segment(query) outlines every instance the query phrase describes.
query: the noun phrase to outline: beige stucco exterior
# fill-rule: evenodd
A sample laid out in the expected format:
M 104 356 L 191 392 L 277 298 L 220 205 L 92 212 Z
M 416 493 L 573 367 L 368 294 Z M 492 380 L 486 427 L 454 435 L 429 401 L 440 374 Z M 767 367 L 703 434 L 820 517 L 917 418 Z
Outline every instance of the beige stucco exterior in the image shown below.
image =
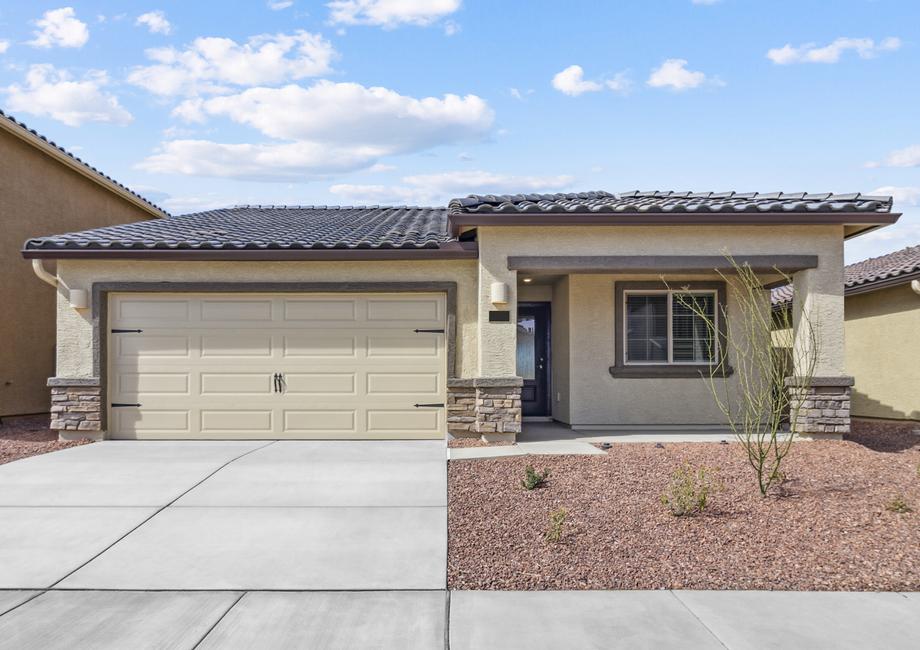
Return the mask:
M 508 256 L 571 255 L 718 255 L 818 254 L 818 268 L 795 274 L 804 295 L 810 296 L 805 306 L 820 338 L 817 375 L 832 376 L 843 374 L 843 299 L 842 295 L 843 235 L 842 226 L 728 227 L 595 227 L 479 227 L 480 256 L 478 352 L 483 375 L 504 376 L 515 374 L 515 313 L 511 324 L 489 323 L 483 316 L 490 308 L 491 282 L 506 282 L 512 290 L 509 306 L 513 311 L 517 301 L 517 272 L 508 270 Z M 639 275 L 574 274 L 557 281 L 552 296 L 552 379 L 551 398 L 553 418 L 576 427 L 718 425 L 724 423 L 704 380 L 676 378 L 613 378 L 607 369 L 614 363 L 614 285 L 616 281 L 662 279 L 659 273 Z M 666 276 L 667 281 L 718 279 L 717 276 Z M 734 302 L 729 289 L 728 301 L 730 318 Z
M 920 296 L 913 292 L 909 284 L 846 296 L 845 332 L 846 336 L 846 372 L 856 378 L 852 392 L 852 416 L 864 417 L 920 420 L 920 344 L 917 339 L 920 332 Z
M 521 284 L 517 272 L 508 269 L 509 255 L 636 255 L 659 256 L 692 255 L 818 255 L 818 268 L 795 274 L 808 298 L 804 305 L 819 329 L 821 374 L 843 374 L 842 226 L 740 227 L 736 226 L 654 227 L 479 227 L 479 259 L 434 261 L 274 262 L 60 261 L 58 275 L 72 288 L 90 289 L 95 282 L 175 282 L 198 283 L 290 282 L 455 282 L 457 287 L 456 377 L 498 380 L 516 377 L 516 313 L 518 301 L 550 301 L 552 343 L 550 404 L 553 418 L 576 427 L 644 427 L 715 426 L 724 422 L 714 404 L 706 381 L 698 378 L 614 378 L 607 369 L 614 364 L 614 289 L 617 281 L 661 280 L 660 274 L 570 274 L 532 285 Z M 56 376 L 85 379 L 94 376 L 92 319 L 89 310 L 74 310 L 62 294 L 58 300 L 59 351 Z M 507 304 L 492 304 L 492 283 L 506 283 L 510 298 Z M 669 282 L 720 279 L 714 274 L 667 276 Z M 489 322 L 489 310 L 511 310 L 511 322 Z M 730 318 L 738 309 L 730 287 L 727 297 Z
M 4 119 L 0 132 L 0 285 L 0 300 L 5 307 L 0 324 L 0 416 L 6 415 L 47 412 L 50 408 L 46 380 L 53 373 L 55 350 L 54 289 L 33 275 L 30 261 L 22 258 L 20 250 L 26 238 L 36 237 L 152 218 L 156 216 L 150 209 L 138 206 L 139 200 L 125 198 L 126 191 L 113 189 L 110 183 L 99 177 L 100 182 L 93 180 L 94 173 L 22 129 L 22 137 L 15 135 L 19 127 Z

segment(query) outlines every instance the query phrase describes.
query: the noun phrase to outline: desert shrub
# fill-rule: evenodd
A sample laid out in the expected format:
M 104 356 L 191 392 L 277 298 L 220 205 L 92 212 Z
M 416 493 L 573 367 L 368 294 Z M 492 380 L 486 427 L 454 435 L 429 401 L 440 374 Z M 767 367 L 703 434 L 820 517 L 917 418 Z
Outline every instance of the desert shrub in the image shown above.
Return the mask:
M 522 487 L 528 491 L 533 490 L 543 485 L 549 475 L 549 470 L 545 470 L 539 474 L 531 464 L 525 467 L 525 475 L 521 482 Z
M 667 490 L 661 496 L 661 501 L 674 516 L 684 516 L 693 515 L 701 512 L 708 506 L 711 495 L 722 488 L 713 468 L 702 466 L 694 468 L 687 464 L 672 473 Z
M 911 512 L 912 508 L 908 504 L 902 495 L 899 495 L 886 504 L 886 510 L 896 513 L 902 514 Z
M 554 511 L 549 514 L 550 525 L 545 533 L 545 541 L 552 543 L 557 543 L 561 540 L 564 531 L 564 527 L 568 514 L 566 508 L 560 508 Z

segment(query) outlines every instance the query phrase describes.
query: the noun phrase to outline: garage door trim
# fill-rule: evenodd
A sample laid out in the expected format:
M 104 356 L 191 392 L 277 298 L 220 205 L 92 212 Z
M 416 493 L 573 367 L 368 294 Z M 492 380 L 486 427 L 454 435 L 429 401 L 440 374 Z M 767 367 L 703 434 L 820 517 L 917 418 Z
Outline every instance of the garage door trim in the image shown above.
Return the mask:
M 108 399 L 108 366 L 107 351 L 109 331 L 108 296 L 110 292 L 157 293 L 385 293 L 432 293 L 441 292 L 446 294 L 446 321 L 447 379 L 455 377 L 456 343 L 457 283 L 452 281 L 431 282 L 314 282 L 310 283 L 290 282 L 261 282 L 257 283 L 233 282 L 96 282 L 92 286 L 93 363 L 95 376 L 99 378 L 103 398 Z M 108 409 L 102 409 L 102 430 L 108 430 Z

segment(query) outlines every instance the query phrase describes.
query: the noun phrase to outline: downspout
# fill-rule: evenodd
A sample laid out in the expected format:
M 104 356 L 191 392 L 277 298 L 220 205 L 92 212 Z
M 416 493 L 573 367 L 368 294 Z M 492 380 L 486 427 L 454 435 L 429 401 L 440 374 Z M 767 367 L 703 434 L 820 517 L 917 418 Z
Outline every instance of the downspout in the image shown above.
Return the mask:
M 63 287 L 67 292 L 70 305 L 76 309 L 85 309 L 89 307 L 88 294 L 86 290 L 80 289 L 70 289 L 64 285 L 56 275 L 53 275 L 46 270 L 41 259 L 33 259 L 32 264 L 33 270 L 37 277 L 48 284 L 56 288 Z

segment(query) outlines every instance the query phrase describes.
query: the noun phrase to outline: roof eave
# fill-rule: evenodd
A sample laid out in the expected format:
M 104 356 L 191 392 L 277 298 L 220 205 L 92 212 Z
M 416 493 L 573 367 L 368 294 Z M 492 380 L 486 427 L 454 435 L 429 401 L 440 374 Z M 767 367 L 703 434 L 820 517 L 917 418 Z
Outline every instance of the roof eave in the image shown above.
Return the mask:
M 449 230 L 452 236 L 458 236 L 461 228 L 472 226 L 639 226 L 664 225 L 690 226 L 711 225 L 837 225 L 866 226 L 866 228 L 848 236 L 855 236 L 876 228 L 895 223 L 901 215 L 900 213 L 852 212 L 679 212 L 568 213 L 552 212 L 545 213 L 487 214 L 469 213 L 453 214 L 448 217 Z
M 4 118 L 0 120 L 0 126 L 11 134 L 43 152 L 89 180 L 101 186 L 148 213 L 158 218 L 169 217 L 169 213 L 91 169 L 85 164 L 68 155 L 50 143 L 8 119 Z
M 21 252 L 25 259 L 47 259 L 112 260 L 121 259 L 171 261 L 372 261 L 478 259 L 478 245 L 474 242 L 448 242 L 437 247 L 415 248 L 339 248 L 317 249 L 192 249 L 188 248 L 174 249 L 88 248 L 25 248 Z

